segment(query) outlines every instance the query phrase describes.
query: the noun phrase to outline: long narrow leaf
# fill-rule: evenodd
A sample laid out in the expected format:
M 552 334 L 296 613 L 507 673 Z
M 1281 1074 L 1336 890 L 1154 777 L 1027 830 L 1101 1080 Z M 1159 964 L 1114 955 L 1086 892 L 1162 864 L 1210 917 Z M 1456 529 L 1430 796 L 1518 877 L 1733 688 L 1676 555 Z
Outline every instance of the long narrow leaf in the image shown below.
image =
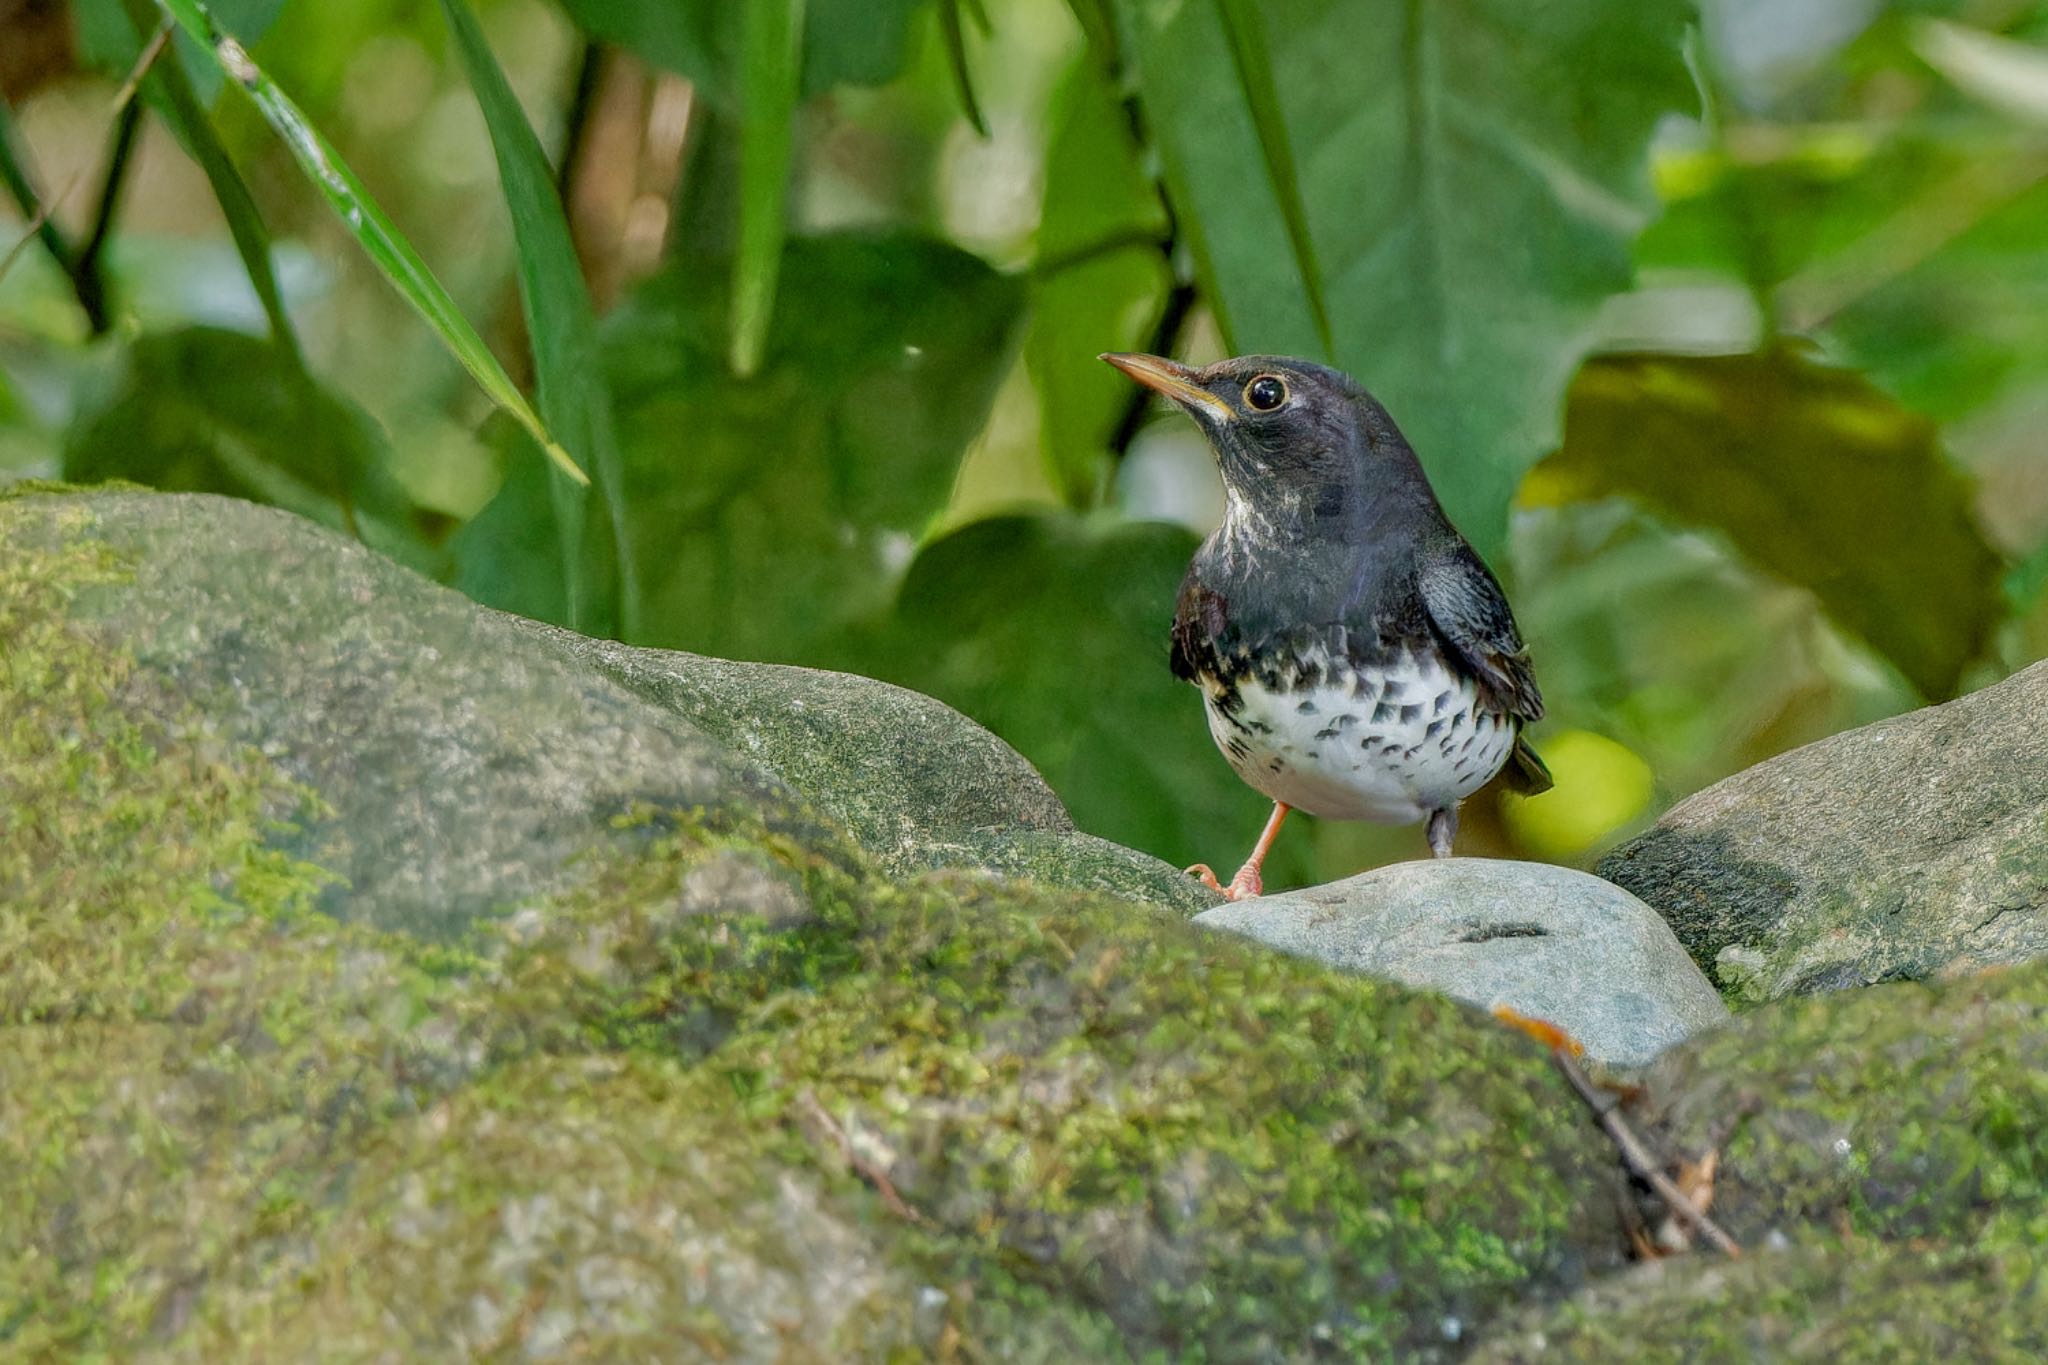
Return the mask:
M 1236 73 L 1263 153 L 1266 169 L 1281 211 L 1305 297 L 1327 358 L 1335 358 L 1335 348 L 1323 283 L 1308 225 L 1307 213 L 1258 13 L 1250 0 L 1217 0 Z
M 539 410 L 552 431 L 593 470 L 611 523 L 619 582 L 621 632 L 631 639 L 637 624 L 638 584 L 623 501 L 622 469 L 609 392 L 602 369 L 594 312 L 549 162 L 465 0 L 442 0 L 442 7 L 491 134 L 516 241 L 522 301 L 533 352 Z M 551 482 L 556 514 L 561 527 L 573 618 L 583 611 L 581 533 L 584 522 L 584 491 L 558 472 Z
M 345 163 L 288 97 L 258 68 L 234 37 L 220 33 L 198 0 L 156 0 L 163 9 L 253 101 L 362 248 L 496 404 L 528 430 L 549 457 L 577 482 L 588 484 L 588 476 L 560 446 L 407 239 L 396 228 Z
M 964 114 L 977 133 L 984 138 L 988 135 L 987 125 L 975 94 L 966 52 L 961 12 L 964 0 L 939 0 L 938 11 L 949 64 Z
M 214 131 L 182 65 L 173 59 L 153 62 L 146 85 L 158 96 L 158 106 L 209 181 L 236 247 L 271 328 L 273 339 L 293 362 L 303 368 L 303 353 L 284 306 L 271 259 L 268 233 L 251 194 Z M 123 0 L 124 10 L 140 39 L 159 21 L 150 0 Z
M 787 193 L 793 143 L 793 118 L 802 75 L 802 37 L 805 0 L 747 0 L 744 35 L 740 188 L 740 233 L 734 264 L 730 361 L 734 373 L 749 376 L 760 364 L 774 302 L 779 265 L 786 233 Z

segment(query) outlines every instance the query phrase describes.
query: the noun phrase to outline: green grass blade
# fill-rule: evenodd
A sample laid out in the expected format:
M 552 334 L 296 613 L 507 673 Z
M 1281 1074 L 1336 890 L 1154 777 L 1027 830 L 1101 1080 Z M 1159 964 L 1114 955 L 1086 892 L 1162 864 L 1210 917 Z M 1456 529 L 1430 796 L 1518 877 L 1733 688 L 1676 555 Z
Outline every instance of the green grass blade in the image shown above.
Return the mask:
M 1276 194 L 1304 293 L 1327 359 L 1335 358 L 1335 347 L 1323 284 L 1308 226 L 1307 213 L 1259 17 L 1252 0 L 1217 0 L 1236 73 L 1262 151 L 1268 176 Z
M 938 11 L 949 65 L 964 114 L 977 133 L 984 138 L 988 136 L 988 128 L 975 94 L 966 52 L 961 11 L 964 0 L 939 0 Z
M 639 588 L 624 501 L 621 460 L 609 392 L 602 369 L 595 316 L 551 165 L 465 0 L 442 0 L 442 7 L 491 134 L 516 241 L 521 295 L 533 351 L 538 407 L 549 428 L 593 470 L 612 527 L 618 577 L 621 632 L 629 638 L 635 634 Z M 569 555 L 572 614 L 580 610 L 580 532 L 583 525 L 583 491 L 558 473 L 553 481 L 554 500 Z
M 802 74 L 802 37 L 805 0 L 746 0 L 740 152 L 740 232 L 734 264 L 730 351 L 730 366 L 737 375 L 751 375 L 760 365 L 772 312 L 786 227 L 787 195 L 793 145 L 793 120 Z
M 157 106 L 173 127 L 185 148 L 207 177 L 227 223 L 233 241 L 269 323 L 274 341 L 297 366 L 304 368 L 303 352 L 285 309 L 271 260 L 270 240 L 256 204 L 209 121 L 182 63 L 167 56 L 154 63 L 146 80 L 159 98 Z M 151 0 L 122 0 L 126 14 L 139 39 L 146 39 L 159 19 Z
M 360 181 L 292 101 L 258 68 L 234 37 L 220 33 L 198 0 L 155 0 L 223 71 L 227 78 L 250 97 L 366 253 L 497 405 L 527 429 L 550 458 L 580 485 L 589 478 L 557 442 L 416 251 L 370 196 Z

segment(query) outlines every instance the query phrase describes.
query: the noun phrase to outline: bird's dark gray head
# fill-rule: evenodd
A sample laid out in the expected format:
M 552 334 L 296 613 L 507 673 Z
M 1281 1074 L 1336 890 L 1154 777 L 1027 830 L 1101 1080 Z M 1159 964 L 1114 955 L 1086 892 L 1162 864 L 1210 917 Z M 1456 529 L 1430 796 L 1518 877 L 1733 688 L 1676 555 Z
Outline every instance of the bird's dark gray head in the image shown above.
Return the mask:
M 1416 458 L 1383 407 L 1344 373 L 1306 361 L 1274 356 L 1236 356 L 1199 369 L 1149 354 L 1111 353 L 1100 358 L 1172 400 L 1198 422 L 1214 450 L 1233 514 L 1281 524 L 1282 533 L 1351 532 L 1378 507 L 1434 501 Z

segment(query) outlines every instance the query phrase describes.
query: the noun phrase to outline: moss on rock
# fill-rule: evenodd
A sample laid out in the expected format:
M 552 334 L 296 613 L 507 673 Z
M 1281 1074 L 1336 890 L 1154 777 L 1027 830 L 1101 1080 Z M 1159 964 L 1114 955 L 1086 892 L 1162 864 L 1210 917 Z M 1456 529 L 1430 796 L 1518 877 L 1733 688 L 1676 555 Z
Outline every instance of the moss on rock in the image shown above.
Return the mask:
M 1958 1239 L 1986 1245 L 2036 1246 L 2048 1240 L 2048 963 L 1930 986 L 1914 982 L 1776 1003 L 1667 1053 L 1647 1075 L 1640 1118 L 1667 1149 L 1696 1159 L 1710 1149 L 1720 1153 L 1714 1213 L 1735 1236 L 1751 1245 L 1809 1224 L 1866 1237 Z
M 2038 1250 L 2031 1248 L 1865 1246 L 1819 1245 L 1764 1252 L 1739 1261 L 1693 1258 L 1654 1263 L 1586 1290 L 1563 1305 L 1535 1313 L 1488 1338 L 1470 1357 L 1474 1365 L 1545 1362 L 1675 1361 L 1698 1362 L 1808 1361 L 1851 1362 L 2039 1360 L 2048 1345 L 2048 1287 Z

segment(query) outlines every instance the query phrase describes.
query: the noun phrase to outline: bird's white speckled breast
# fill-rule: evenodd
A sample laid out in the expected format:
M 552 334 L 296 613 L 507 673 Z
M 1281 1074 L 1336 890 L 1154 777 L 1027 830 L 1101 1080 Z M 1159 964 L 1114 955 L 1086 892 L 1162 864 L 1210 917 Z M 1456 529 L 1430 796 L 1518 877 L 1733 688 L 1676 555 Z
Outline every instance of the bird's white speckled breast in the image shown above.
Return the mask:
M 1277 691 L 1248 676 L 1227 687 L 1211 677 L 1202 680 L 1211 735 L 1240 778 L 1268 797 L 1320 817 L 1398 824 L 1420 821 L 1436 809 L 1451 808 L 1480 788 L 1504 765 L 1515 740 L 1517 723 L 1482 704 L 1472 683 L 1428 655 L 1405 652 L 1384 669 L 1359 669 L 1347 664 L 1325 665 L 1315 686 Z

